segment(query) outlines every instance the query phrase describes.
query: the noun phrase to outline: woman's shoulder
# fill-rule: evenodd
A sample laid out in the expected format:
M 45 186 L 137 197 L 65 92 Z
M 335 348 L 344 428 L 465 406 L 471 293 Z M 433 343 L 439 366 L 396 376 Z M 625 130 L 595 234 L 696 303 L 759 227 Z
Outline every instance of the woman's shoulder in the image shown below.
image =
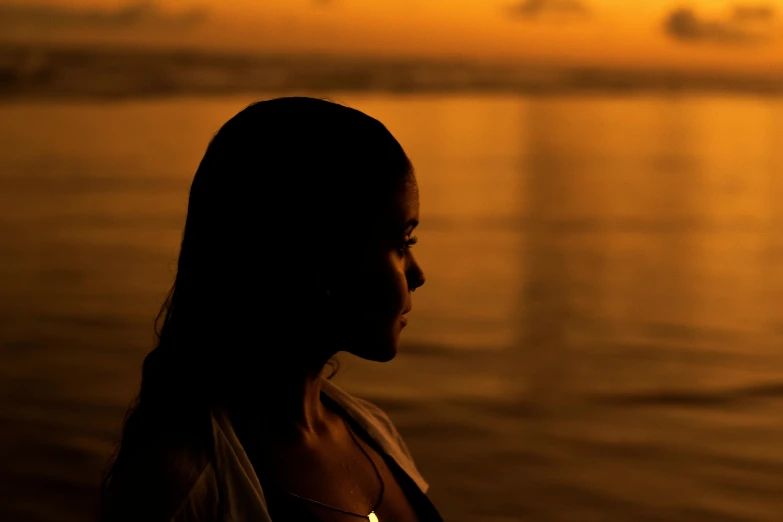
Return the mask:
M 385 410 L 373 402 L 365 398 L 352 395 L 352 398 L 363 413 L 379 423 L 386 431 L 398 435 L 397 429 L 394 423 Z
M 322 387 L 327 396 L 338 403 L 342 408 L 347 409 L 349 413 L 360 416 L 376 425 L 384 431 L 399 437 L 399 435 L 395 426 L 388 414 L 380 407 L 370 400 L 351 394 L 336 384 L 329 380 L 324 379 Z
M 134 454 L 131 460 L 113 474 L 106 500 L 104 522 L 136 521 L 141 520 L 167 522 L 174 520 L 181 522 L 216 520 L 215 516 L 202 516 L 218 512 L 217 492 L 214 486 L 214 468 L 208 449 L 195 444 L 191 441 L 168 438 L 146 445 Z
M 395 424 L 385 410 L 370 400 L 350 394 L 327 379 L 323 385 L 323 389 L 331 399 L 336 401 L 354 417 L 357 421 L 361 422 L 370 435 L 377 439 L 392 456 L 397 457 L 404 461 L 399 463 L 409 472 L 414 475 L 421 486 L 426 489 L 427 485 L 416 469 L 413 456 L 405 441 L 398 430 Z

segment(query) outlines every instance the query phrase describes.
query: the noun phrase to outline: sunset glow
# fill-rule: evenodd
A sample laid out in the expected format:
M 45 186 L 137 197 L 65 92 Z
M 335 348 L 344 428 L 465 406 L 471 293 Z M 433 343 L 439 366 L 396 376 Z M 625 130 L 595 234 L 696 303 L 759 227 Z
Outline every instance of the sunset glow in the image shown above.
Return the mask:
M 424 2 L 409 0 L 237 0 L 230 2 L 197 3 L 192 0 L 164 0 L 146 7 L 150 12 L 136 22 L 120 27 L 75 27 L 72 22 L 81 13 L 115 13 L 131 4 L 123 0 L 50 0 L 41 7 L 58 11 L 64 23 L 44 30 L 28 19 L 8 33 L 16 36 L 139 43 L 149 45 L 178 45 L 290 52 L 319 52 L 373 56 L 458 57 L 474 59 L 642 67 L 703 68 L 767 73 L 783 65 L 783 0 L 754 3 L 719 0 L 689 0 L 681 5 L 659 0 L 433 0 Z M 173 29 L 154 24 L 155 17 L 184 17 L 194 9 L 203 14 L 197 23 Z M 30 2 L 4 1 L 0 7 L 29 9 Z

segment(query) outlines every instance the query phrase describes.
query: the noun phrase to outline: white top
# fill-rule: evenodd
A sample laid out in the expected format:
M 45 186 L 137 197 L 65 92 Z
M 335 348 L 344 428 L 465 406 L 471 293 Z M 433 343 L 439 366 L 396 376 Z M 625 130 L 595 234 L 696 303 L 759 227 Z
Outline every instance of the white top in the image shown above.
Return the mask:
M 217 516 L 227 522 L 253 521 L 262 522 L 271 522 L 262 488 L 248 457 L 240 443 L 225 412 L 213 412 L 212 420 L 215 449 L 215 463 L 209 463 L 201 473 L 180 507 L 170 522 L 207 522 Z M 323 379 L 322 391 L 339 405 L 359 424 L 387 455 L 391 457 L 425 494 L 430 486 L 418 472 L 408 448 L 385 412 L 370 402 L 350 395 L 329 380 Z

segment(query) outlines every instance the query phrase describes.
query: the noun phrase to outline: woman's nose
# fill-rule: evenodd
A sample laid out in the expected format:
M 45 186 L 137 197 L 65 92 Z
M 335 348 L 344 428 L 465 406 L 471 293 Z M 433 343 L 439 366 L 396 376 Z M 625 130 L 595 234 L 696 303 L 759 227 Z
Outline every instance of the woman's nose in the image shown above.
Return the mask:
M 412 291 L 422 286 L 426 281 L 424 273 L 420 265 L 414 260 L 411 269 L 411 275 L 409 278 L 409 286 Z

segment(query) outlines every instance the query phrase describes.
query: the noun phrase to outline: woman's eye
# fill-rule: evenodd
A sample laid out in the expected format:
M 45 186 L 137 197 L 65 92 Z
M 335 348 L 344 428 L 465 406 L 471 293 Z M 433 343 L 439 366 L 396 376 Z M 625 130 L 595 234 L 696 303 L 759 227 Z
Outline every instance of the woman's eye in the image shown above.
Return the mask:
M 418 242 L 418 239 L 415 235 L 414 237 L 406 238 L 400 250 L 401 252 L 405 252 Z

